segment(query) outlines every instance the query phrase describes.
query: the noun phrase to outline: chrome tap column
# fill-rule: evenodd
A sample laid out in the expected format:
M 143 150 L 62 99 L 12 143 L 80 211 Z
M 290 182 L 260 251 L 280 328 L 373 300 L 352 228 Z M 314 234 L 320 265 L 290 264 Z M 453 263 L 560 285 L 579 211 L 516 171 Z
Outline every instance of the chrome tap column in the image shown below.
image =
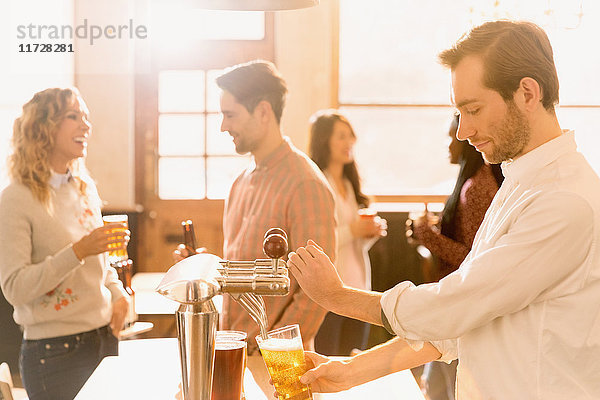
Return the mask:
M 267 318 L 262 295 L 288 295 L 290 282 L 286 262 L 280 259 L 287 253 L 287 239 L 284 232 L 277 227 L 267 232 L 263 246 L 265 253 L 270 259 L 250 261 L 224 261 L 212 254 L 200 254 L 189 257 L 179 262 L 170 268 L 156 290 L 166 297 L 181 303 L 176 315 L 177 326 L 182 373 L 183 396 L 185 400 L 210 400 L 211 396 L 215 346 L 215 338 L 218 322 L 218 313 L 212 300 L 215 295 L 228 293 L 247 311 L 259 326 L 262 334 L 266 336 Z
M 176 313 L 177 329 L 179 341 L 179 350 L 182 373 L 182 387 L 184 399 L 211 399 L 212 374 L 214 359 L 214 350 L 215 336 L 218 323 L 218 313 L 211 299 L 199 304 L 182 304 Z

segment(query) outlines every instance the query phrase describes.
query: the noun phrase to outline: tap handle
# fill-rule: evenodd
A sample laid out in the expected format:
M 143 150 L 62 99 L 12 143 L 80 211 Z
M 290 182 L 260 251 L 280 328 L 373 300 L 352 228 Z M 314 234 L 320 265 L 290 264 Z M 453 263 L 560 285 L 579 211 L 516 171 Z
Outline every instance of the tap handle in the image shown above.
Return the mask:
M 264 238 L 265 239 L 269 236 L 273 234 L 278 234 L 282 236 L 287 240 L 287 235 L 285 231 L 281 228 L 271 228 L 265 233 Z
M 263 251 L 269 258 L 274 259 L 278 259 L 286 255 L 288 250 L 288 246 L 287 237 L 286 233 L 280 228 L 273 228 L 268 231 L 263 244 Z

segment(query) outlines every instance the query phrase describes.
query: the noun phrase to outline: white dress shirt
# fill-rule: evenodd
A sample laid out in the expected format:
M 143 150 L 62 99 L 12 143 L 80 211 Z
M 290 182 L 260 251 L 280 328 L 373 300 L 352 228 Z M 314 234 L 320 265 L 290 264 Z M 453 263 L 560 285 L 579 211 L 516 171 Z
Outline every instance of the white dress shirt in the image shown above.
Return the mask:
M 577 152 L 573 132 L 567 132 L 503 166 L 505 180 L 493 201 L 477 234 L 471 251 L 458 270 L 437 283 L 417 286 L 405 281 L 385 293 L 381 302 L 383 312 L 397 335 L 407 339 L 416 349 L 424 341 L 431 341 L 440 351 L 444 362 L 458 357 L 457 399 L 600 399 L 600 180 L 581 154 Z

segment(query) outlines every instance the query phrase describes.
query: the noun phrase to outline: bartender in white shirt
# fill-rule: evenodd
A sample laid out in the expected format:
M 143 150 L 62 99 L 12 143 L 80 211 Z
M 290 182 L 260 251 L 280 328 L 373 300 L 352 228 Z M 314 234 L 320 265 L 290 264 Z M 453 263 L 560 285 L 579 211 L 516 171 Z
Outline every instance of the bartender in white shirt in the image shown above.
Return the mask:
M 558 82 L 551 46 L 545 32 L 534 24 L 527 22 L 495 21 L 475 28 L 452 48 L 441 53 L 440 62 L 452 71 L 453 99 L 461 115 L 457 137 L 474 145 L 489 163 L 501 163 L 506 180 L 493 201 L 477 234 L 471 251 L 458 270 L 436 283 L 416 286 L 404 281 L 383 294 L 344 287 L 327 256 L 312 242 L 290 254 L 290 268 L 306 293 L 320 305 L 338 314 L 385 326 L 398 337 L 346 361 L 337 361 L 309 352 L 316 366 L 301 378 L 318 392 L 339 391 L 389 373 L 435 360 L 448 362 L 458 358 L 457 399 L 600 399 L 600 180 L 576 148 L 573 133 L 561 131 L 554 109 L 558 101 Z

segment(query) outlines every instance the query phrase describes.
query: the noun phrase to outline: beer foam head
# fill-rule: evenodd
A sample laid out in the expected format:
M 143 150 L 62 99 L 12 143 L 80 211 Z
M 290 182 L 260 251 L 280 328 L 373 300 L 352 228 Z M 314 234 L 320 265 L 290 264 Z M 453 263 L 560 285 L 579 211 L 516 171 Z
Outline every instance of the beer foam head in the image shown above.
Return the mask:
M 241 341 L 225 341 L 217 340 L 215 343 L 215 349 L 218 350 L 232 350 L 241 348 L 246 347 L 246 343 Z
M 287 339 L 277 338 L 268 338 L 267 340 L 260 342 L 259 346 L 261 350 L 274 351 L 285 351 L 302 350 L 303 346 L 302 342 L 300 338 Z

